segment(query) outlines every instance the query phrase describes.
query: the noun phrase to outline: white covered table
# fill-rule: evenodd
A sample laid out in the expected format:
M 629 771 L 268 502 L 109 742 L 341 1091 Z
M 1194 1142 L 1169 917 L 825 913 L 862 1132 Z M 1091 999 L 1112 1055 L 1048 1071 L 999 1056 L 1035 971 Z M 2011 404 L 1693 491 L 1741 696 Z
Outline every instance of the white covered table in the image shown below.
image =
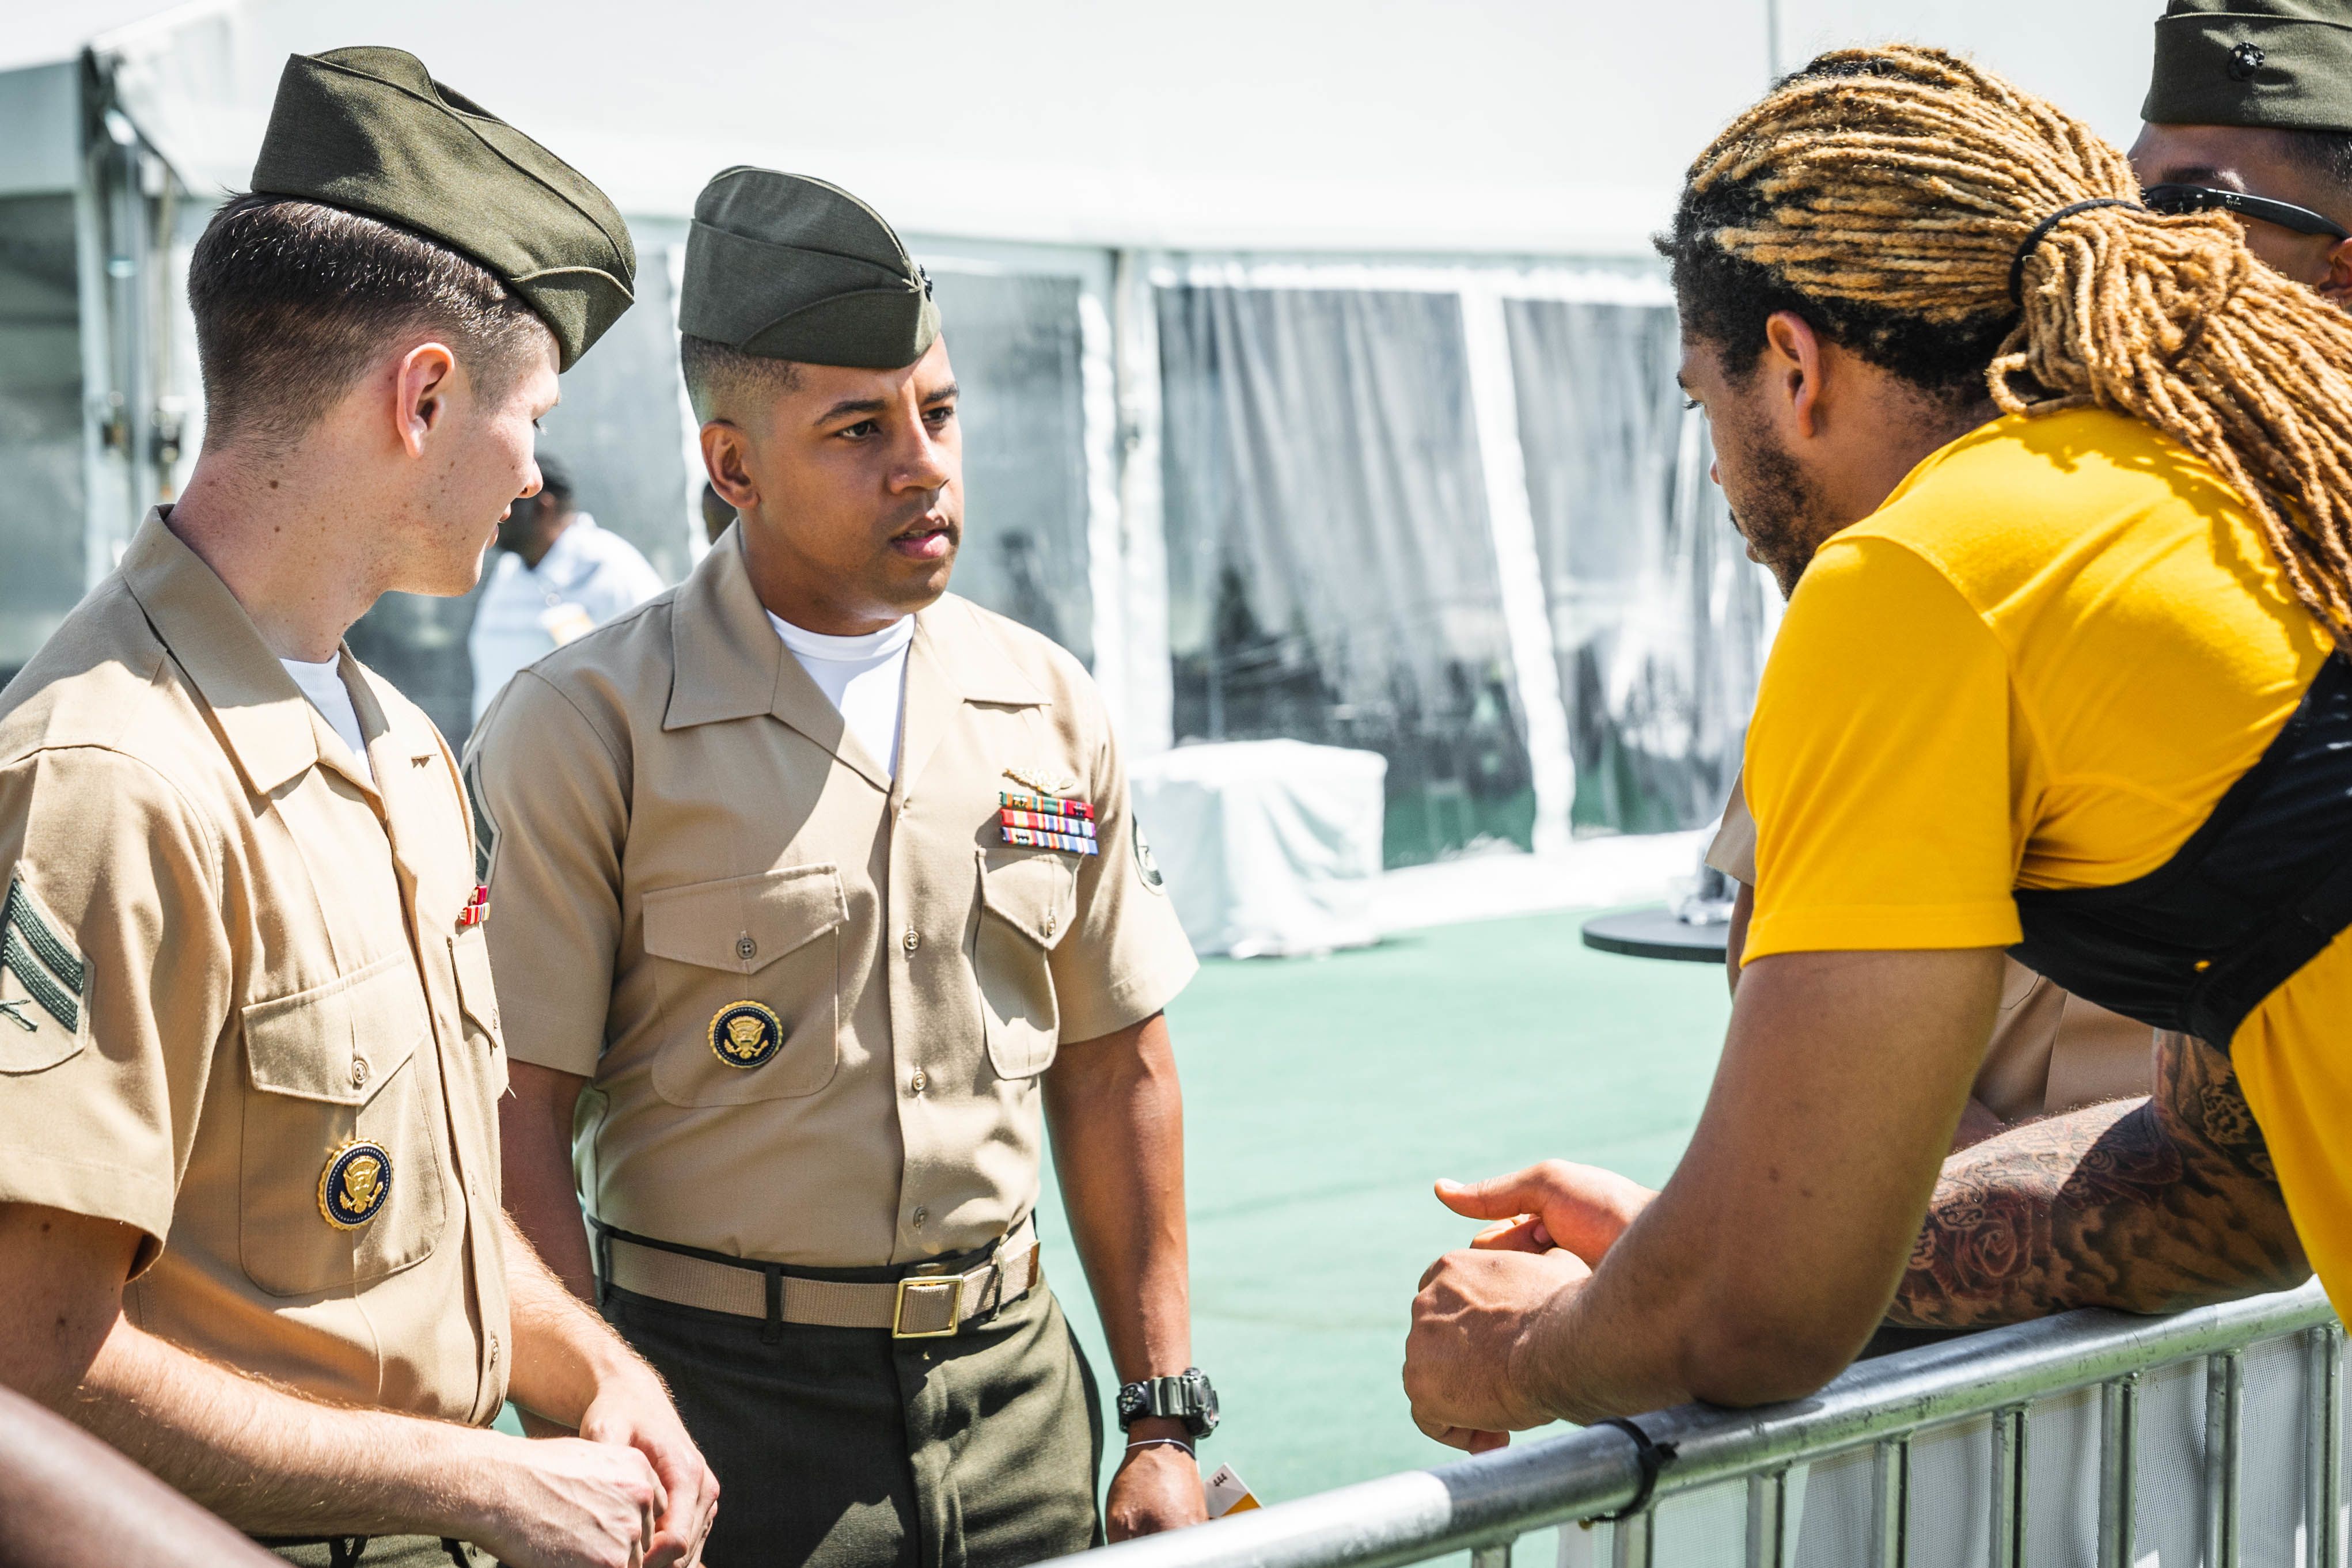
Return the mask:
M 1372 944 L 1371 897 L 1382 868 L 1385 759 L 1376 753 L 1278 739 L 1190 745 L 1132 762 L 1129 772 L 1134 805 L 1188 936 L 1198 952 L 1238 956 L 1300 955 Z

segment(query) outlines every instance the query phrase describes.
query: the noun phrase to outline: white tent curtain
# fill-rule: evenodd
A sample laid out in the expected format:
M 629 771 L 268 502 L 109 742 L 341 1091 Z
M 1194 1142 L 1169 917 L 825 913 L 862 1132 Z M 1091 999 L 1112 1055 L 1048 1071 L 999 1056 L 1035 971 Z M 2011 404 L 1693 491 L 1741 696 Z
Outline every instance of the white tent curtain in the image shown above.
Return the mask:
M 1453 294 L 1370 289 L 1258 288 L 1180 284 L 1159 292 L 1170 632 L 1178 738 L 1297 737 L 1377 750 L 1389 758 L 1389 861 L 1415 861 L 1486 837 L 1528 842 L 1534 814 L 1522 720 L 1513 710 L 1513 683 L 1466 372 L 1460 301 Z
M 1572 820 L 1580 831 L 1661 831 L 1700 826 L 1719 811 L 1736 770 L 1771 619 L 1773 588 L 1745 554 L 1708 468 L 1712 457 L 1701 415 L 1687 410 L 1675 380 L 1679 335 L 1671 308 L 1516 298 L 1506 305 L 1525 465 L 1577 772 Z

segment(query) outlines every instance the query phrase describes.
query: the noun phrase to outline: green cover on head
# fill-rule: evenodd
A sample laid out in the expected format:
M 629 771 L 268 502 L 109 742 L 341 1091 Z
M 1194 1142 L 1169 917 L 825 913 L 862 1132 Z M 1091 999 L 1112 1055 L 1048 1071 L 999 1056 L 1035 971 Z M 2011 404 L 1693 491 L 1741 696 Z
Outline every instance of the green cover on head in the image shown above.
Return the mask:
M 2352 131 L 2352 0 L 2171 0 L 2156 26 L 2155 66 L 2141 118 L 2157 124 L 2204 124 L 2326 131 Z
M 698 197 L 688 237 L 679 306 L 680 330 L 752 355 L 806 363 L 875 369 L 901 369 L 921 358 L 940 334 L 939 317 L 928 279 L 888 224 L 856 197 L 821 180 L 739 165 L 715 175 Z
M 568 370 L 632 303 L 636 258 L 626 225 L 599 188 L 531 139 L 435 80 L 415 56 L 389 47 L 353 47 L 288 58 L 250 184 L 255 193 L 308 200 L 390 222 L 459 252 L 486 268 L 534 309 L 559 340 L 562 368 Z

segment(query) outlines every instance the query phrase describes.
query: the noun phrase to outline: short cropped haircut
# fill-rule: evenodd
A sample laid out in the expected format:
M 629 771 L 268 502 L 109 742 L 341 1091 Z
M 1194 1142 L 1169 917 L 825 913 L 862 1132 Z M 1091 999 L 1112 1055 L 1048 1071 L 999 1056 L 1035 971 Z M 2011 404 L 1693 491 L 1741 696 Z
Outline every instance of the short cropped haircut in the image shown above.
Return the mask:
M 793 362 L 751 354 L 699 336 L 680 334 L 681 371 L 697 420 L 706 423 L 754 401 L 794 391 L 799 383 L 799 366 Z
M 410 231 L 368 216 L 306 201 L 247 193 L 232 199 L 216 213 L 193 250 L 188 286 L 206 406 L 207 442 L 283 446 L 301 436 L 355 384 L 397 336 L 421 329 L 445 337 L 484 398 L 503 398 L 525 368 L 527 350 L 547 341 L 547 329 L 531 309 L 479 264 Z
M 2289 160 L 2308 171 L 2319 174 L 2342 189 L 2347 197 L 2352 197 L 2352 134 L 2331 131 L 2284 131 Z

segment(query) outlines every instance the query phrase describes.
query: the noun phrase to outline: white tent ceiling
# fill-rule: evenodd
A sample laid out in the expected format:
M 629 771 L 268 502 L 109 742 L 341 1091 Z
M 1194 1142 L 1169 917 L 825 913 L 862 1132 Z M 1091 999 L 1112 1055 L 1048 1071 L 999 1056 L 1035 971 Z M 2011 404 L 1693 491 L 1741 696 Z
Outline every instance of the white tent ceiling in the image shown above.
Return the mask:
M 2146 77 L 2153 0 L 1780 0 L 1777 52 L 1768 47 L 1768 0 L 1654 0 L 1640 7 L 1569 0 L 1202 0 L 1150 6 L 1091 0 L 881 0 L 856 8 L 674 0 L 654 6 L 617 0 L 409 0 L 399 7 L 286 0 L 201 0 L 162 12 L 121 0 L 5 1 L 5 61 L 63 57 L 87 40 L 113 59 L 126 108 L 194 185 L 235 188 L 246 177 L 284 56 L 362 41 L 412 48 L 444 79 L 539 137 L 602 183 L 631 214 L 682 214 L 711 172 L 746 161 L 819 172 L 860 191 L 907 229 L 941 235 L 1171 247 L 1569 254 L 1634 253 L 1666 210 L 1681 170 L 1715 128 L 1759 91 L 1775 52 L 1783 68 L 1828 45 L 1902 36 L 1960 47 L 2126 138 Z

